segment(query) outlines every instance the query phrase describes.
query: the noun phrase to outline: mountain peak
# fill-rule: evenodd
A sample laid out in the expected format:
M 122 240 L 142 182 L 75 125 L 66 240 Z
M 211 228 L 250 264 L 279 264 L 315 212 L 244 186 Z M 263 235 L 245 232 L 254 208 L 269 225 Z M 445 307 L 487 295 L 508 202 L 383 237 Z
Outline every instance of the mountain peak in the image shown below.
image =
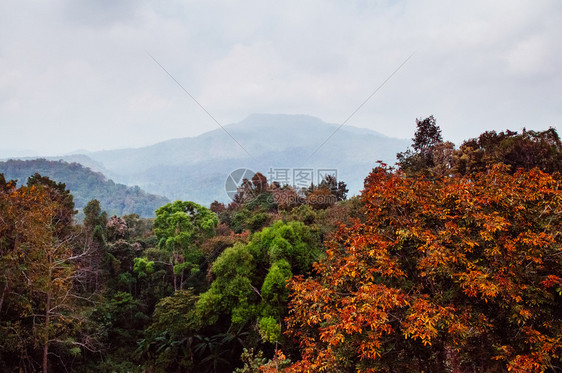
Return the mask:
M 328 124 L 316 117 L 302 114 L 281 114 L 259 113 L 255 113 L 250 115 L 243 120 L 233 125 L 239 127 L 249 127 L 253 128 L 266 126 L 269 127 L 306 126 L 306 127 L 317 126 L 325 127 Z

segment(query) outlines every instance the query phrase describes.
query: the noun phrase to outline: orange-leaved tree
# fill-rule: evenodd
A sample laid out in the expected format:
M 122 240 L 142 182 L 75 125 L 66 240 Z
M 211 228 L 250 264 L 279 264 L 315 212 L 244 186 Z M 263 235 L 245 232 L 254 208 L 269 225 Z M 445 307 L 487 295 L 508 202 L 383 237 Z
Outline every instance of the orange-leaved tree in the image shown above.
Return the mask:
M 81 315 L 74 289 L 75 275 L 70 221 L 73 214 L 72 196 L 64 191 L 64 187 L 38 175 L 30 179 L 30 185 L 17 188 L 15 182 L 6 182 L 0 173 L 0 362 L 6 371 L 60 371 L 64 369 L 64 358 L 79 355 L 82 347 L 90 348 L 89 343 L 81 341 L 79 329 L 86 319 Z
M 469 177 L 448 177 L 430 181 L 422 177 L 411 178 L 382 166 L 372 172 L 366 180 L 362 197 L 365 208 L 365 222 L 342 228 L 329 245 L 325 259 L 316 264 L 317 278 L 296 278 L 289 284 L 292 291 L 288 332 L 301 346 L 288 372 L 380 372 L 455 372 L 500 371 L 528 372 L 561 371 L 562 316 L 562 236 L 562 193 L 559 189 L 560 176 L 547 174 L 537 169 L 510 173 L 507 166 L 497 165 Z

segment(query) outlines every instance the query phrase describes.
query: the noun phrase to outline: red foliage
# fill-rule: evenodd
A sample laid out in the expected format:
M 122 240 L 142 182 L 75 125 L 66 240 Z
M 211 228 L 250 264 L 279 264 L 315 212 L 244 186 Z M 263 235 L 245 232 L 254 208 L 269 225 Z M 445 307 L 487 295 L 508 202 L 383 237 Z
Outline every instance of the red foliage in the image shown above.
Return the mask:
M 297 340 L 301 348 L 301 358 L 286 371 L 294 372 L 315 371 L 496 371 L 504 369 L 521 372 L 556 371 L 560 365 L 562 330 L 561 263 L 562 193 L 559 189 L 560 178 L 535 170 L 510 173 L 506 166 L 499 165 L 471 177 L 452 177 L 431 181 L 422 177 L 410 178 L 384 168 L 375 169 L 368 177 L 362 196 L 366 212 L 364 223 L 341 229 L 328 248 L 326 258 L 316 265 L 317 278 L 295 278 L 290 284 L 292 295 L 288 334 Z

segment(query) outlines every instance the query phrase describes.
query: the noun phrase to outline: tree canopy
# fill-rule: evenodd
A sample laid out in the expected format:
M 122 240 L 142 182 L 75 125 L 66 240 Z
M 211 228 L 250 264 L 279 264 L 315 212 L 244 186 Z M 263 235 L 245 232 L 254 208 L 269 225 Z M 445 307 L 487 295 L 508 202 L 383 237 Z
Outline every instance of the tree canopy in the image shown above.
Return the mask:
M 173 271 L 173 281 L 174 289 L 183 289 L 184 277 L 197 276 L 200 272 L 200 265 L 203 259 L 199 246 L 205 238 L 212 237 L 218 224 L 218 219 L 215 213 L 207 208 L 190 201 L 176 201 L 156 209 L 156 218 L 154 222 L 154 232 L 158 240 L 158 246 L 168 252 L 170 264 Z
M 242 182 L 234 201 L 227 205 L 215 201 L 209 208 L 190 201 L 176 201 L 156 209 L 155 218 L 108 214 L 102 201 L 95 199 L 83 204 L 83 219 L 75 220 L 75 201 L 66 184 L 33 172 L 26 185 L 7 180 L 0 172 L 0 370 L 12 372 L 208 372 L 491 372 L 562 372 L 562 201 L 560 165 L 562 147 L 556 130 L 489 132 L 464 142 L 459 148 L 444 140 L 434 117 L 418 120 L 411 148 L 398 156 L 397 169 L 381 164 L 367 176 L 361 195 L 347 198 L 347 185 L 329 174 L 316 185 L 298 188 L 269 181 L 261 172 Z
M 383 167 L 374 170 L 367 179 L 362 198 L 366 208 L 366 222 L 342 229 L 329 246 L 327 257 L 315 266 L 319 278 L 298 277 L 291 283 L 292 295 L 289 333 L 300 341 L 302 357 L 287 371 L 402 371 L 499 371 L 506 369 L 521 372 L 539 372 L 559 369 L 562 332 L 562 266 L 560 229 L 562 228 L 560 178 L 535 169 L 510 173 L 507 166 L 498 165 L 478 174 L 430 180 L 423 177 L 409 178 Z

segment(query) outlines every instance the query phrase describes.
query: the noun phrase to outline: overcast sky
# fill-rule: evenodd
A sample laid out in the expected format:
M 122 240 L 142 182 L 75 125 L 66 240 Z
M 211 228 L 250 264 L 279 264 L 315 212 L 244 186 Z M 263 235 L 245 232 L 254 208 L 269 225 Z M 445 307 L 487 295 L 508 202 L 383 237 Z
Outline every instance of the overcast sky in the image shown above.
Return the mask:
M 95 150 L 142 146 L 172 138 L 194 136 L 218 127 L 148 55 L 152 55 L 222 124 L 236 123 L 252 113 L 308 114 L 339 125 L 414 52 L 412 57 L 355 115 L 347 124 L 372 129 L 393 137 L 412 138 L 416 119 L 434 114 L 445 138 L 457 143 L 487 130 L 560 128 L 562 121 L 562 1 L 554 0 L 390 1 L 159 1 L 119 0 L 87 1 L 53 0 L 38 1 L 4 0 L 0 2 L 0 155 L 27 148 L 37 153 L 59 154 L 80 149 Z

